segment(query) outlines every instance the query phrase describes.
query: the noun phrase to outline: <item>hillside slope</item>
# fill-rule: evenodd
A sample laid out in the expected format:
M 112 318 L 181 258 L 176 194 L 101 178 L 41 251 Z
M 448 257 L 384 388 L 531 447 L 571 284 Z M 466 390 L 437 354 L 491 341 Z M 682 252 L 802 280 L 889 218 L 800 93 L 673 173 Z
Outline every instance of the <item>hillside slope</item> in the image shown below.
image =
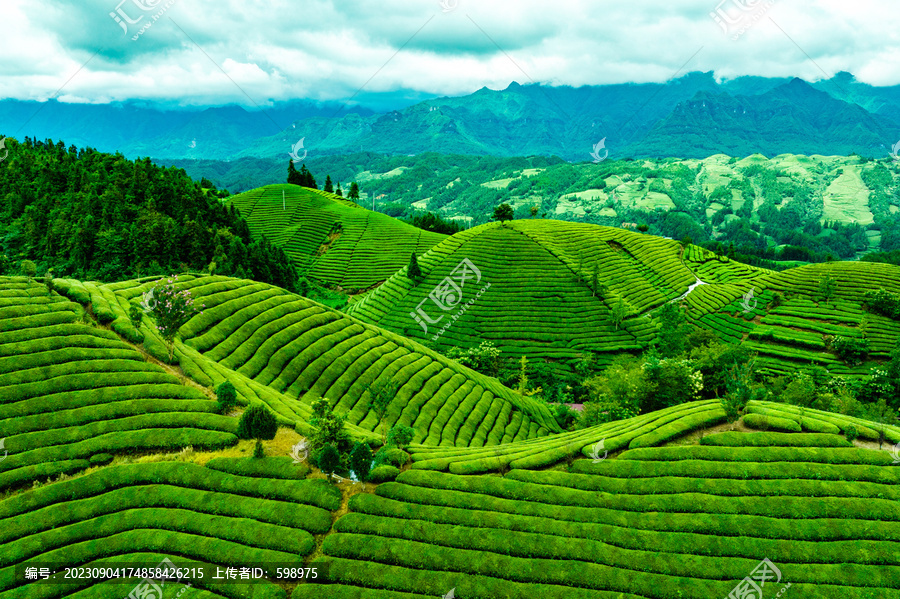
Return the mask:
M 350 315 L 444 349 L 475 346 L 485 340 L 494 342 L 508 356 L 573 361 L 587 351 L 596 352 L 604 362 L 621 353 L 648 349 L 658 332 L 652 311 L 667 302 L 682 301 L 692 322 L 731 342 L 746 342 L 761 355 L 761 367 L 772 372 L 786 372 L 815 362 L 843 374 L 867 372 L 867 365 L 850 368 L 829 351 L 827 335 L 868 339 L 872 357 L 885 358 L 900 337 L 900 322 L 863 311 L 864 291 L 881 288 L 900 293 L 900 267 L 871 263 L 828 263 L 775 272 L 747 266 L 693 245 L 684 250 L 678 242 L 608 227 L 542 220 L 519 220 L 483 225 L 452 236 L 419 258 L 424 277 L 417 285 L 402 270 L 348 308 Z M 821 299 L 818 286 L 827 276 L 836 280 L 834 298 Z M 465 259 L 477 270 L 463 286 L 459 268 Z M 768 306 L 777 291 L 781 295 L 780 306 Z M 617 311 L 623 316 L 617 327 Z
M 418 344 L 325 307 L 313 301 L 269 285 L 226 277 L 181 275 L 176 283 L 177 290 L 190 290 L 196 302 L 206 307 L 181 327 L 175 354 L 184 372 L 202 386 L 215 387 L 227 379 L 234 384 L 243 403 L 261 401 L 270 407 L 283 423 L 307 431 L 312 402 L 321 396 L 329 399 L 336 412 L 346 414 L 351 431 L 361 437 L 371 437 L 378 424 L 375 414 L 369 407 L 369 387 L 377 382 L 392 380 L 400 387 L 386 414 L 387 425 L 404 424 L 416 428 L 415 442 L 449 446 L 482 446 L 535 438 L 560 430 L 546 405 L 519 395 L 492 379 L 462 366 Z M 61 280 L 62 292 L 93 304 L 105 295 L 116 298 L 118 311 L 142 298 L 157 282 L 147 279 L 106 285 Z M 165 351 L 145 315 L 141 329 L 147 350 L 165 360 Z
M 298 268 L 300 274 L 329 286 L 351 291 L 368 288 L 381 282 L 407 263 L 412 252 L 421 253 L 444 239 L 445 235 L 422 230 L 382 214 L 365 209 L 351 201 L 329 193 L 288 184 L 266 186 L 231 197 L 227 203 L 239 209 L 254 236 L 262 235 L 285 252 Z

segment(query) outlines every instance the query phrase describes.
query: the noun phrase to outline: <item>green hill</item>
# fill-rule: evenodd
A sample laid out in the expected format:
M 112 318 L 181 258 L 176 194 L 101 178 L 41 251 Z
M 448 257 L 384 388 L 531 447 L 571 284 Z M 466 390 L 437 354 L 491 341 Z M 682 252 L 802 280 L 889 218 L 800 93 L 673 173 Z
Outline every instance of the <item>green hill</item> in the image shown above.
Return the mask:
M 869 339 L 871 356 L 885 358 L 900 338 L 900 322 L 863 311 L 864 291 L 881 288 L 900 293 L 900 267 L 870 263 L 829 263 L 774 272 L 738 263 L 698 247 L 651 236 L 608 227 L 541 220 L 518 220 L 484 225 L 456 234 L 424 254 L 418 261 L 424 275 L 421 282 L 413 282 L 403 269 L 348 308 L 348 314 L 446 350 L 455 346 L 472 347 L 491 340 L 509 356 L 572 362 L 590 350 L 607 362 L 619 353 L 646 350 L 654 340 L 657 330 L 653 311 L 669 301 L 683 301 L 691 321 L 726 341 L 745 342 L 760 354 L 762 368 L 775 372 L 789 372 L 801 365 L 822 364 L 839 373 L 867 373 L 866 366 L 848 367 L 830 351 L 825 336 Z M 480 272 L 455 293 L 461 281 L 457 273 L 464 258 Z M 819 297 L 819 283 L 828 276 L 836 281 L 834 297 L 827 301 Z M 776 291 L 782 297 L 780 306 L 770 305 Z
M 181 328 L 175 354 L 184 372 L 203 387 L 216 387 L 226 379 L 233 383 L 243 404 L 259 401 L 268 405 L 283 424 L 306 430 L 314 399 L 327 397 L 337 412 L 347 414 L 349 427 L 358 437 L 372 437 L 378 421 L 369 406 L 369 387 L 379 381 L 393 380 L 401 386 L 385 417 L 389 427 L 398 423 L 416 428 L 415 441 L 452 446 L 482 446 L 543 436 L 560 429 L 545 405 L 515 393 L 492 379 L 462 366 L 414 342 L 366 324 L 307 299 L 266 284 L 226 277 L 181 275 L 175 288 L 190 291 L 196 302 L 206 306 Z M 112 296 L 125 306 L 137 301 L 156 284 L 156 280 L 124 282 L 110 285 L 60 281 L 61 292 L 93 304 L 97 297 Z M 146 350 L 165 361 L 166 351 L 145 315 L 141 330 Z
M 402 266 L 407 265 L 411 252 L 422 253 L 447 236 L 422 230 L 379 213 L 368 210 L 351 201 L 326 192 L 287 184 L 266 186 L 231 197 L 228 204 L 239 209 L 254 236 L 263 236 L 285 252 L 298 268 L 300 274 L 323 284 L 351 292 L 369 288 L 382 282 Z

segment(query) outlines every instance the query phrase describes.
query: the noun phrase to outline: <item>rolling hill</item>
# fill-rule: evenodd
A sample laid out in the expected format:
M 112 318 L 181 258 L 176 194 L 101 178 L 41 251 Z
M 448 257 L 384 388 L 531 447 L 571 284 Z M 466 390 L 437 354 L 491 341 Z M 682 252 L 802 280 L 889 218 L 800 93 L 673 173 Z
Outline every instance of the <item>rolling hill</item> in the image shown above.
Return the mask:
M 828 263 L 775 272 L 740 264 L 701 248 L 616 228 L 542 220 L 519 220 L 480 226 L 454 235 L 425 253 L 418 261 L 424 276 L 420 283 L 411 280 L 404 269 L 348 307 L 348 314 L 446 350 L 453 346 L 472 347 L 488 339 L 510 356 L 573 362 L 585 352 L 597 352 L 606 363 L 621 352 L 637 352 L 649 347 L 657 335 L 653 311 L 669 301 L 684 302 L 690 321 L 726 340 L 746 343 L 760 354 L 762 368 L 772 372 L 790 372 L 800 365 L 821 364 L 838 373 L 865 373 L 867 366 L 848 367 L 828 350 L 826 335 L 869 339 L 872 357 L 886 357 L 900 337 L 900 322 L 863 311 L 863 293 L 871 288 L 900 293 L 900 267 L 870 263 Z M 826 276 L 836 280 L 836 294 L 828 302 L 819 298 L 819 284 Z M 459 273 L 464 259 L 478 271 L 463 282 Z M 780 294 L 780 306 L 770 306 L 774 293 Z M 616 323 L 616 311 L 621 311 L 621 322 Z
M 254 236 L 264 236 L 275 245 L 283 249 L 302 275 L 333 288 L 338 288 L 350 292 L 369 288 L 383 281 L 402 266 L 407 264 L 411 253 L 421 253 L 444 239 L 445 235 L 422 230 L 362 207 L 354 202 L 326 192 L 287 184 L 266 186 L 231 197 L 227 202 L 239 210 Z

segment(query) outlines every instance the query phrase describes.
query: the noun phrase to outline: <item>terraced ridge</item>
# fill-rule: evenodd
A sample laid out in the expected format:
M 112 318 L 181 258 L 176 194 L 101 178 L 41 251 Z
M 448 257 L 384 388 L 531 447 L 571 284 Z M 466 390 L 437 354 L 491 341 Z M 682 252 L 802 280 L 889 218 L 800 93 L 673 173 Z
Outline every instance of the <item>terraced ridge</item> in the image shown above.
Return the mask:
M 87 468 L 93 459 L 102 462 L 112 458 L 104 454 L 138 450 L 179 449 L 190 444 L 196 448 L 216 448 L 235 444 L 236 420 L 215 414 L 216 404 L 198 390 L 187 386 L 158 366 L 145 361 L 142 355 L 113 332 L 79 323 L 84 308 L 57 294 L 49 295 L 45 286 L 22 278 L 0 277 L 0 434 L 4 435 L 5 458 L 0 461 L 0 490 Z
M 570 472 L 515 469 L 501 478 L 409 470 L 369 494 L 359 494 L 349 500 L 350 513 L 338 519 L 317 563 L 327 575 L 328 586 L 299 585 L 292 599 L 368 597 L 387 599 L 444 595 L 454 588 L 455 596 L 468 599 L 491 599 L 498 597 L 696 599 L 724 597 L 755 571 L 765 557 L 773 564 L 761 587 L 767 598 L 781 592 L 801 597 L 880 599 L 893 596 L 900 587 L 900 557 L 895 549 L 900 538 L 900 468 L 892 466 L 889 453 L 844 446 L 843 439 L 829 435 L 731 434 L 721 442 L 712 434 L 707 445 L 632 449 L 608 460 L 576 460 Z
M 483 473 L 510 468 L 538 468 L 547 467 L 568 458 L 579 455 L 602 458 L 609 452 L 622 449 L 657 445 L 685 434 L 695 429 L 715 425 L 725 421 L 725 413 L 716 399 L 684 404 L 621 421 L 617 421 L 589 428 L 521 442 L 511 442 L 497 447 L 479 448 L 445 448 L 422 445 L 411 446 L 409 450 L 414 461 L 411 468 L 417 469 L 450 471 L 455 474 L 468 474 Z
M 599 353 L 601 364 L 618 354 L 646 349 L 655 340 L 657 328 L 652 311 L 669 301 L 683 302 L 690 320 L 730 343 L 744 342 L 760 355 L 759 366 L 768 374 L 784 374 L 815 363 L 843 375 L 867 374 L 874 362 L 855 366 L 846 365 L 830 350 L 828 339 L 839 336 L 869 339 L 871 360 L 885 359 L 900 338 L 900 322 L 864 311 L 864 291 L 881 288 L 900 293 L 900 267 L 871 263 L 828 263 L 775 272 L 744 265 L 689 244 L 686 249 L 672 241 L 613 228 L 565 222 L 524 220 L 484 225 L 452 236 L 418 259 L 425 276 L 422 282 L 411 281 L 403 270 L 347 308 L 348 314 L 412 338 L 430 342 L 442 349 L 476 346 L 486 339 L 493 342 L 509 357 L 541 358 L 569 363 L 588 351 Z M 819 284 L 827 276 L 838 283 L 834 299 L 820 298 Z M 618 328 L 612 315 L 621 298 L 627 316 Z M 592 289 L 596 264 L 599 295 Z M 468 272 L 461 273 L 462 260 L 468 260 Z M 774 305 L 775 294 L 780 295 L 780 305 Z
M 238 208 L 254 235 L 265 235 L 269 240 L 283 249 L 304 275 L 326 285 L 352 291 L 369 288 L 382 282 L 408 263 L 412 252 L 421 254 L 447 237 L 442 234 L 424 231 L 382 214 L 365 209 L 351 201 L 326 192 L 287 184 L 266 186 L 233 196 L 228 201 Z
M 200 384 L 212 386 L 231 379 L 244 402 L 261 401 L 270 406 L 285 424 L 303 426 L 311 415 L 310 405 L 315 398 L 328 397 L 337 412 L 346 414 L 352 430 L 360 436 L 372 436 L 377 426 L 377 417 L 369 408 L 369 386 L 382 381 L 394 380 L 401 386 L 386 415 L 387 425 L 404 424 L 416 428 L 415 442 L 446 446 L 483 446 L 541 437 L 560 430 L 547 406 L 517 394 L 494 380 L 464 367 L 420 345 L 273 286 L 225 277 L 179 276 L 177 289 L 189 289 L 204 309 L 181 328 L 176 354 L 185 372 Z M 131 281 L 105 286 L 127 302 L 139 300 L 155 283 Z M 140 332 L 152 337 L 147 316 Z
M 474 346 L 485 340 L 494 342 L 510 356 L 572 361 L 588 350 L 609 356 L 645 348 L 656 337 L 653 321 L 645 317 L 649 311 L 683 295 L 697 278 L 681 261 L 679 243 L 614 228 L 555 221 L 523 220 L 483 225 L 455 235 L 436 246 L 418 260 L 425 279 L 416 285 L 402 271 L 349 307 L 348 314 L 419 340 L 428 340 L 441 347 Z M 449 277 L 459 286 L 458 275 L 452 275 L 465 258 L 481 273 L 464 284 L 461 303 L 449 310 L 428 298 L 434 289 Z M 424 329 L 411 315 L 421 306 L 430 320 L 438 320 Z M 612 312 L 622 298 L 627 319 L 617 328 Z M 491 285 L 464 311 L 460 308 L 486 286 Z M 593 282 L 595 267 L 599 293 L 594 293 Z M 728 291 L 734 296 L 741 296 L 737 288 Z M 458 314 L 448 329 L 442 327 Z
M 316 547 L 314 535 L 328 532 L 332 524 L 331 512 L 340 507 L 340 492 L 323 480 L 291 480 L 280 477 L 240 476 L 190 463 L 162 462 L 123 465 L 106 468 L 76 479 L 56 483 L 0 501 L 0 595 L 3 599 L 67 597 L 124 597 L 134 585 L 118 583 L 66 585 L 28 584 L 16 580 L 15 567 L 49 563 L 73 567 L 92 564 L 98 560 L 155 566 L 166 556 L 176 567 L 189 568 L 200 563 L 234 568 L 270 563 L 300 564 Z M 193 590 L 184 596 L 210 598 L 227 597 L 286 598 L 285 591 L 273 583 L 253 584 L 224 584 L 208 578 L 192 578 Z

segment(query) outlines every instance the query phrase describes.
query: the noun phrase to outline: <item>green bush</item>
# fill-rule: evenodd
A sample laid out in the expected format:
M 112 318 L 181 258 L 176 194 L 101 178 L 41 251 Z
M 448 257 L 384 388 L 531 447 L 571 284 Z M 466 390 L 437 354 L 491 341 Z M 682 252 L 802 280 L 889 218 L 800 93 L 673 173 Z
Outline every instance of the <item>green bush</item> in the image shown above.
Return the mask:
M 349 466 L 356 476 L 358 481 L 365 481 L 371 469 L 373 458 L 371 449 L 368 444 L 359 441 L 354 447 L 349 456 Z
M 367 481 L 374 483 L 381 483 L 394 480 L 398 476 L 400 472 L 399 468 L 388 465 L 380 465 L 372 469 L 369 474 Z
M 293 480 L 303 480 L 311 470 L 305 463 L 294 463 L 292 458 L 284 456 L 272 456 L 258 459 L 219 457 L 211 460 L 204 465 L 212 469 L 236 475 L 260 478 L 267 478 Z
M 848 441 L 852 442 L 859 438 L 860 434 L 855 425 L 849 425 L 845 430 L 845 435 Z
M 237 402 L 237 393 L 232 383 L 226 380 L 220 384 L 216 390 L 216 395 L 218 404 L 219 412 L 224 414 L 233 409 Z
M 392 465 L 400 469 L 410 461 L 410 454 L 401 449 L 383 447 L 375 453 L 374 460 L 376 466 L 384 464 Z
M 836 336 L 832 343 L 832 348 L 835 354 L 842 360 L 851 366 L 859 365 L 868 356 L 869 350 L 869 341 L 865 338 L 860 338 L 841 336 Z
M 801 425 L 796 421 L 791 419 L 753 413 L 748 413 L 743 418 L 743 422 L 747 427 L 764 430 L 774 429 L 791 432 L 801 432 Z
M 90 457 L 89 462 L 91 466 L 99 466 L 106 465 L 112 462 L 114 458 L 111 454 L 105 453 L 100 453 L 94 455 Z

